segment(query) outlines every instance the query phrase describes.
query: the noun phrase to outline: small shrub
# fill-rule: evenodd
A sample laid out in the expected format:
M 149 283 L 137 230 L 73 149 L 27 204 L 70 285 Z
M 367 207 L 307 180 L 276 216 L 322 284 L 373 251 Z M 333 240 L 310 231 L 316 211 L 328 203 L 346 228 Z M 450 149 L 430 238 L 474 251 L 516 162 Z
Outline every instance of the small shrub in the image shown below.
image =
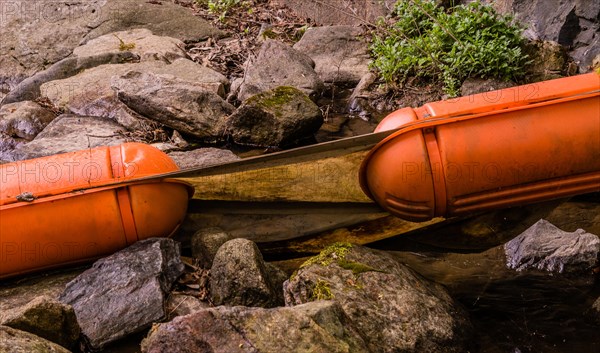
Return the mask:
M 522 49 L 525 42 L 522 36 L 522 29 L 513 21 L 512 17 L 499 15 L 491 6 L 482 4 L 478 1 L 453 7 L 447 11 L 443 8 L 436 5 L 434 0 L 400 0 L 395 4 L 393 24 L 387 24 L 381 19 L 378 33 L 374 36 L 371 51 L 374 58 L 372 65 L 388 83 L 403 84 L 410 76 L 443 84 L 445 92 L 451 96 L 456 96 L 463 81 L 469 77 L 494 78 L 508 80 L 519 80 L 524 74 L 529 59 Z
M 235 7 L 243 4 L 242 0 L 196 0 L 196 2 L 202 5 L 206 5 L 208 7 L 208 11 L 213 14 L 219 16 L 219 21 L 224 21 L 226 15 L 228 11 Z

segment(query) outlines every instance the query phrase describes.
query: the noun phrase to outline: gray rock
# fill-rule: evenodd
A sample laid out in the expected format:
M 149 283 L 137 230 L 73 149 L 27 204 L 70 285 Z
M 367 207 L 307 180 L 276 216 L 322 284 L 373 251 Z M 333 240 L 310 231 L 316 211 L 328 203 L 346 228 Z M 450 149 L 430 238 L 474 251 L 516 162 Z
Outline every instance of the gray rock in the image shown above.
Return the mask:
M 0 132 L 0 159 L 8 162 L 16 160 L 14 154 L 13 150 L 21 145 L 26 144 L 27 140 L 12 137 Z
M 184 8 L 169 1 L 160 1 L 159 3 L 143 2 L 136 0 L 108 0 L 107 5 L 103 7 L 95 28 L 91 29 L 85 39 L 92 39 L 105 34 L 132 28 L 146 28 L 157 35 L 173 37 L 186 42 L 195 42 L 214 37 L 218 38 L 223 36 L 224 32 L 211 25 L 205 20 L 198 16 L 188 9 Z
M 554 41 L 567 48 L 571 48 L 570 54 L 583 72 L 588 71 L 594 57 L 600 50 L 600 38 L 599 34 L 600 26 L 598 19 L 600 15 L 600 8 L 596 1 L 579 0 L 573 1 L 551 0 L 486 0 L 486 2 L 493 4 L 500 12 L 514 15 L 518 21 L 528 28 L 528 36 L 532 39 L 536 39 Z
M 224 95 L 224 87 L 227 83 L 227 79 L 222 75 L 210 69 L 197 64 L 191 60 L 179 59 L 170 64 L 160 61 L 149 61 L 138 63 L 103 65 L 86 70 L 76 75 L 65 79 L 52 81 L 42 84 L 40 88 L 42 95 L 47 96 L 54 105 L 80 115 L 107 117 L 132 130 L 140 128 L 139 114 L 135 113 L 117 98 L 117 94 L 111 85 L 114 76 L 118 82 L 118 77 L 126 74 L 131 71 L 135 72 L 162 75 L 172 75 L 195 87 L 208 89 L 215 93 Z M 141 82 L 137 83 L 150 85 L 150 82 Z M 148 88 L 156 88 L 155 83 Z
M 284 5 L 299 17 L 309 19 L 321 25 L 351 25 L 355 26 L 362 23 L 375 23 L 379 17 L 385 17 L 392 13 L 393 6 L 397 0 L 331 0 L 327 1 L 311 0 L 273 0 L 277 4 Z
M 216 305 L 223 305 L 234 306 L 238 305 L 260 307 L 272 307 L 284 304 L 278 301 L 278 288 L 274 288 L 268 276 L 267 270 L 261 254 L 256 244 L 248 240 L 239 238 L 231 240 L 222 245 L 215 256 L 211 269 L 211 301 Z
M 49 124 L 35 139 L 30 142 L 19 145 L 9 154 L 10 160 L 19 160 L 35 158 L 55 154 L 80 150 L 99 146 L 120 144 L 129 141 L 123 133 L 126 131 L 122 126 L 108 119 L 94 117 L 80 116 L 69 114 L 63 114 L 58 117 Z
M 226 123 L 225 134 L 230 135 L 234 142 L 244 145 L 259 146 L 285 146 L 302 139 L 311 136 L 322 126 L 323 119 L 320 109 L 303 93 L 295 88 L 281 86 L 254 96 L 244 102 L 229 118 Z
M 275 295 L 278 303 L 285 303 L 284 298 L 283 285 L 289 278 L 288 274 L 284 270 L 277 266 L 273 264 L 269 263 L 265 263 L 265 267 L 266 271 L 267 279 L 269 281 Z
M 0 102 L 5 104 L 27 100 L 32 100 L 36 99 L 42 95 L 41 86 L 45 83 L 52 81 L 64 79 L 73 76 L 91 68 L 107 64 L 119 64 L 139 61 L 139 56 L 127 51 L 114 53 L 106 53 L 83 57 L 71 57 L 63 59 L 57 62 L 43 71 L 38 72 L 32 76 L 23 80 L 3 98 Z M 77 87 L 70 86 L 67 91 L 72 90 Z
M 181 169 L 206 167 L 233 161 L 241 159 L 231 151 L 217 148 L 201 148 L 196 150 L 181 152 L 170 152 L 169 155 Z
M 160 75 L 131 71 L 117 79 L 113 79 L 112 87 L 116 90 L 118 99 L 124 103 L 135 112 L 188 135 L 198 138 L 213 138 L 220 135 L 220 130 L 224 120 L 235 108 L 216 93 L 212 83 L 206 84 L 186 81 L 171 75 Z
M 505 251 L 507 259 L 507 266 L 518 271 L 533 268 L 553 272 L 574 272 L 588 270 L 597 264 L 600 250 L 600 239 L 596 235 L 588 233 L 581 229 L 571 233 L 563 231 L 547 221 L 542 219 L 511 241 L 505 244 Z
M 179 244 L 170 239 L 161 238 L 140 241 L 125 249 L 98 261 L 88 270 L 69 283 L 60 297 L 60 301 L 73 306 L 86 341 L 92 349 L 100 349 L 109 343 L 147 328 L 154 322 L 162 320 L 166 317 L 165 306 L 166 294 L 176 279 L 183 272 L 184 266 L 180 258 Z
M 48 296 L 41 296 L 34 299 L 25 305 L 17 308 L 0 312 L 0 324 L 9 327 L 34 334 L 40 337 L 69 349 L 73 349 L 78 341 L 80 334 L 80 329 L 74 311 L 72 307 L 59 302 L 55 299 Z
M 69 56 L 75 47 L 92 39 L 110 33 L 135 28 L 146 28 L 160 36 L 169 36 L 185 41 L 195 41 L 214 36 L 221 36 L 223 32 L 211 26 L 208 22 L 193 14 L 190 10 L 167 1 L 154 4 L 137 0 L 93 0 L 72 2 L 60 1 L 44 1 L 16 0 L 3 2 L 0 25 L 0 86 L 6 84 L 13 88 L 22 80 Z
M 160 324 L 142 343 L 142 353 L 209 353 L 309 352 L 346 353 L 364 353 L 369 352 L 361 336 L 354 327 L 352 322 L 337 303 L 321 301 L 289 308 L 276 308 L 272 309 L 237 307 L 219 307 L 202 310 L 190 315 L 179 317 L 168 323 Z
M 318 256 L 305 263 L 290 279 L 284 286 L 286 305 L 296 305 L 320 299 L 328 299 L 339 303 L 365 339 L 371 352 L 465 352 L 470 339 L 472 328 L 466 312 L 448 294 L 442 286 L 423 278 L 396 260 L 390 254 L 345 243 L 338 243 L 326 249 Z
M 73 55 L 77 57 L 93 57 L 102 54 L 109 54 L 116 55 L 121 52 L 128 51 L 139 57 L 141 61 L 152 61 L 156 60 L 170 63 L 180 58 L 189 58 L 184 49 L 185 45 L 182 41 L 175 38 L 163 36 L 156 36 L 150 30 L 142 28 L 110 33 L 91 40 L 85 44 L 74 49 Z
M 179 294 L 171 293 L 168 298 L 166 304 L 167 319 L 170 320 L 174 319 L 175 317 L 187 315 L 210 307 L 210 305 L 191 295 Z
M 215 257 L 220 247 L 228 241 L 233 239 L 230 235 L 219 228 L 204 228 L 197 231 L 191 238 L 191 246 L 192 256 L 199 261 L 200 265 L 204 268 L 211 268 Z
M 509 81 L 502 81 L 495 79 L 493 79 L 467 78 L 463 83 L 460 89 L 462 96 L 466 96 L 475 94 L 488 92 L 513 87 L 515 84 Z M 492 93 L 489 97 L 492 100 L 498 99 L 499 97 Z
M 362 34 L 362 29 L 358 27 L 348 26 L 328 26 L 324 27 L 319 27 L 309 28 L 302 37 L 292 48 L 309 56 L 315 63 L 315 70 L 324 83 L 339 85 L 356 85 L 361 79 L 365 75 L 369 73 L 369 65 L 370 57 L 367 43 L 360 37 Z
M 3 105 L 0 109 L 0 132 L 12 137 L 15 137 L 27 140 L 33 140 L 56 116 L 53 112 L 45 108 L 34 102 L 28 101 Z
M 11 328 L 6 326 L 0 326 L 0 353 L 70 353 L 70 351 L 56 344 L 29 333 Z
M 238 99 L 243 101 L 254 95 L 273 89 L 280 86 L 290 86 L 301 90 L 311 98 L 315 98 L 320 95 L 323 88 L 323 83 L 318 76 L 314 69 L 314 62 L 310 57 L 295 50 L 286 44 L 272 40 L 267 40 L 262 46 L 256 57 L 247 64 L 243 83 L 241 84 Z

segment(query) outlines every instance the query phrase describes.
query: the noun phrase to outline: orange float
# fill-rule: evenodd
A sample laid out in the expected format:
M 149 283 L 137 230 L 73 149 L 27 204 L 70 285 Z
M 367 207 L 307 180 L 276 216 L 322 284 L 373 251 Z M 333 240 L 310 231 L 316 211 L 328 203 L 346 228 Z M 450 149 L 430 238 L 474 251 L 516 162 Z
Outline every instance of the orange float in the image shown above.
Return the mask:
M 138 240 L 156 236 L 168 236 L 176 230 L 185 216 L 188 199 L 194 192 L 187 183 L 171 179 L 136 182 L 138 178 L 175 171 L 178 167 L 167 155 L 150 146 L 137 143 L 129 143 L 118 146 L 94 148 L 88 150 L 0 165 L 0 278 L 70 264 L 83 262 L 113 253 Z
M 405 108 L 392 113 L 381 122 L 376 131 L 395 130 L 371 149 L 361 166 L 359 180 L 363 191 L 389 212 L 404 219 L 422 221 L 438 216 L 446 217 L 507 207 L 600 190 L 600 75 L 588 74 L 427 104 L 417 109 Z M 105 147 L 0 165 L 0 278 L 86 261 L 110 254 L 138 240 L 155 236 L 168 236 L 176 230 L 185 216 L 188 200 L 194 192 L 189 183 L 174 178 L 204 175 L 202 169 L 181 172 L 170 158 L 155 148 L 142 144 L 131 143 L 119 146 Z M 257 158 L 209 168 L 213 173 L 261 166 L 264 160 Z M 303 159 L 305 151 L 298 150 L 278 154 L 277 160 Z M 352 150 L 349 140 L 326 144 L 328 149 Z M 366 136 L 370 146 L 380 135 Z M 307 150 L 319 152 L 312 146 Z
M 363 191 L 390 213 L 407 220 L 422 221 L 438 216 L 447 217 L 514 206 L 600 190 L 600 76 L 595 73 L 553 80 L 444 101 L 430 103 L 416 109 L 407 108 L 396 111 L 384 119 L 376 131 L 399 129 L 376 145 L 361 164 L 360 181 Z

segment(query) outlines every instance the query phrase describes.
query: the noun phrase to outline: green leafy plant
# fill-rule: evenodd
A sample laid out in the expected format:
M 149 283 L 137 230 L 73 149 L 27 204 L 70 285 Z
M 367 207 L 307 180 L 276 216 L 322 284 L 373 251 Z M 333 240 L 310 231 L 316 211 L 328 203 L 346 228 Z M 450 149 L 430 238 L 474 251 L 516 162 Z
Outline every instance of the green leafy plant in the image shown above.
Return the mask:
M 235 7 L 243 4 L 242 0 L 196 0 L 196 2 L 202 5 L 206 5 L 208 7 L 208 11 L 213 14 L 219 16 L 219 21 L 224 21 L 228 11 Z
M 465 5 L 458 5 L 447 10 L 436 5 L 434 0 L 399 0 L 395 5 L 392 24 L 382 20 L 378 23 L 379 31 L 374 36 L 371 48 L 373 58 L 372 67 L 376 68 L 388 83 L 402 84 L 412 77 L 442 83 L 446 93 L 455 97 L 463 81 L 469 77 L 494 78 L 508 80 L 518 80 L 524 75 L 528 57 L 523 51 L 524 41 L 521 28 L 515 23 L 512 17 L 499 15 L 491 6 L 482 4 L 478 1 Z

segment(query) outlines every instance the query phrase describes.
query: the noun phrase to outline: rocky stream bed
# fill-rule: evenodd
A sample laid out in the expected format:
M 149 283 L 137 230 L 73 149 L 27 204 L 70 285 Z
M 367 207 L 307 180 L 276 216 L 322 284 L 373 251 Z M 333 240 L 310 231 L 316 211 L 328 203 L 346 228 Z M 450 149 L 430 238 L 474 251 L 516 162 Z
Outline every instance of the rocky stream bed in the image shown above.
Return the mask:
M 332 244 L 317 255 L 314 249 L 274 249 L 209 223 L 201 225 L 190 219 L 172 239 L 147 239 L 87 266 L 0 281 L 0 353 L 31 352 L 277 352 L 582 352 L 600 352 L 600 288 L 598 284 L 600 241 L 600 194 L 590 194 L 540 205 L 536 212 L 517 208 L 386 239 L 365 246 L 343 242 Z M 38 1 L 0 0 L 0 163 L 132 141 L 148 143 L 168 153 L 181 168 L 218 164 L 253 155 L 371 132 L 383 116 L 396 109 L 443 98 L 440 88 L 407 86 L 398 91 L 387 88 L 369 67 L 368 35 L 377 17 L 389 14 L 390 1 L 250 1 L 251 7 L 229 12 L 222 20 L 193 0 L 112 0 Z M 528 77 L 534 81 L 587 72 L 600 62 L 599 5 L 591 1 L 544 1 L 496 0 L 488 3 L 526 23 L 534 63 Z M 502 88 L 516 83 L 469 78 L 460 91 L 464 95 Z M 342 227 L 347 232 L 369 232 L 357 225 Z M 247 231 L 256 236 L 259 228 Z

